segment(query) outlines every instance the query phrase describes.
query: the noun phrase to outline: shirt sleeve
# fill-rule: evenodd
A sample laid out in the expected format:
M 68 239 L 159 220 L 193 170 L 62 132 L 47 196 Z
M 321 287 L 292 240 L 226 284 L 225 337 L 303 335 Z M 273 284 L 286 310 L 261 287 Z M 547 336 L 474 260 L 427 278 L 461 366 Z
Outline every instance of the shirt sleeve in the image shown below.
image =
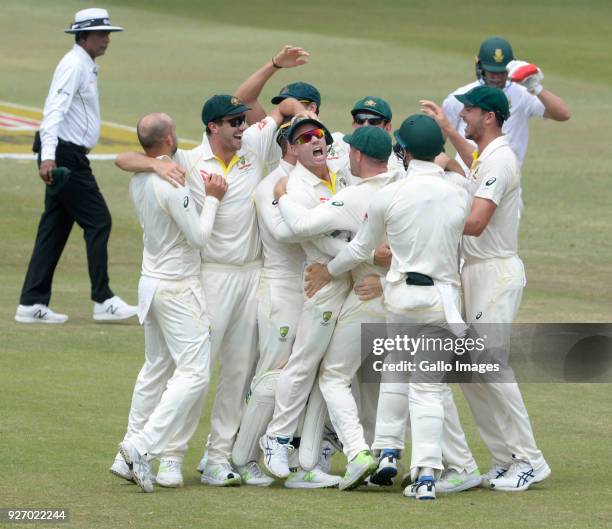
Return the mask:
M 337 276 L 354 268 L 360 263 L 371 259 L 372 252 L 380 242 L 384 241 L 385 235 L 385 203 L 381 198 L 382 193 L 378 193 L 369 207 L 367 213 L 367 218 L 357 233 L 355 237 L 327 266 L 329 273 L 333 276 Z
M 166 192 L 165 205 L 168 212 L 186 238 L 189 244 L 195 248 L 200 249 L 204 248 L 211 234 L 219 202 L 215 197 L 209 196 L 206 197 L 201 213 L 198 216 L 194 201 L 189 190 L 185 188 L 172 188 Z
M 263 164 L 267 162 L 270 156 L 271 149 L 274 144 L 278 126 L 272 117 L 268 116 L 266 118 L 252 125 L 245 130 L 242 137 L 243 147 L 253 151 L 259 158 Z
M 529 118 L 534 117 L 544 117 L 545 109 L 544 105 L 540 99 L 537 96 L 527 93 L 525 95 L 526 99 L 527 97 L 526 106 L 527 115 Z
M 490 200 L 499 205 L 502 198 L 511 184 L 511 180 L 512 176 L 511 171 L 507 164 L 502 167 L 495 168 L 490 166 L 486 161 L 482 166 L 481 171 L 482 174 L 480 184 L 474 196 Z
M 279 207 L 281 214 L 293 233 L 300 236 L 312 237 L 312 236 L 324 234 L 337 230 L 344 230 L 355 231 L 356 222 L 348 210 L 340 195 L 335 196 L 331 201 L 319 205 L 312 209 L 308 209 L 294 200 L 288 195 L 283 195 L 279 201 Z
M 70 106 L 75 94 L 79 89 L 81 79 L 79 65 L 74 63 L 70 60 L 64 59 L 58 65 L 55 72 L 45 104 L 43 120 L 40 127 L 41 145 L 41 160 L 54 160 L 56 148 L 58 143 L 58 134 L 59 128 Z

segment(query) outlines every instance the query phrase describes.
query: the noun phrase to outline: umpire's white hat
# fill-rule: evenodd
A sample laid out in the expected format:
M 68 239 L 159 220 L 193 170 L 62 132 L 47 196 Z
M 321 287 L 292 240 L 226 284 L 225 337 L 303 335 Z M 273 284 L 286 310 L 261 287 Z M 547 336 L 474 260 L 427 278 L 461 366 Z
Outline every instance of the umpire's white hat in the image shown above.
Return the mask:
M 66 33 L 77 33 L 83 31 L 108 31 L 112 32 L 123 31 L 124 27 L 115 26 L 111 25 L 108 12 L 107 10 L 99 8 L 90 8 L 78 11 L 75 15 L 74 22 L 72 23 L 70 28 L 65 30 Z

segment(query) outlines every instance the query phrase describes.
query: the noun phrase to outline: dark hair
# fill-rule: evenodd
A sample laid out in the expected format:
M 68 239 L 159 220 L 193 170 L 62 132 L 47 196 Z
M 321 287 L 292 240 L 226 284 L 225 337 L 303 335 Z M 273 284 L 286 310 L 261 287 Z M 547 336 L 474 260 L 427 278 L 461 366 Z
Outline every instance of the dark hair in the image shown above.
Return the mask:
M 75 33 L 75 43 L 79 43 L 81 41 L 86 41 L 88 37 L 89 32 L 87 31 L 81 31 Z
M 220 118 L 210 121 L 218 125 L 222 125 L 223 121 L 223 118 Z M 213 133 L 212 132 L 209 127 L 208 124 L 206 124 L 205 129 L 206 135 L 209 136 Z
M 496 113 L 495 114 L 497 126 L 501 129 L 505 121 L 505 120 L 500 114 Z

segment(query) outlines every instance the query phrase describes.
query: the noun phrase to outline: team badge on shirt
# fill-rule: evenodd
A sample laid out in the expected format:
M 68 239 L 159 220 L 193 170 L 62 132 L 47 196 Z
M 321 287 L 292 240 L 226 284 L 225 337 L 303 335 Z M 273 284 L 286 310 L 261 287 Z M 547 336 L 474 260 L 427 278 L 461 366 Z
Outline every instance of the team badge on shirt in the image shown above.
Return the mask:
M 287 336 L 289 331 L 289 326 L 282 326 L 279 328 L 279 332 L 280 336 L 279 341 L 284 342 L 288 341 L 287 340 Z
M 322 316 L 323 321 L 320 323 L 324 326 L 327 326 L 332 316 L 332 311 L 327 311 L 323 312 L 323 318 Z

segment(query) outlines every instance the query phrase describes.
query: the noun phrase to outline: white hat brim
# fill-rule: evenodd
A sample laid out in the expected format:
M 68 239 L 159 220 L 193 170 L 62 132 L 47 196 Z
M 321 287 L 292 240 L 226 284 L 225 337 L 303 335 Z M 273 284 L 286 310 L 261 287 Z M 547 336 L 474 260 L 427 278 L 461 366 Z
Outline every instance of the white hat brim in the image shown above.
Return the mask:
M 95 26 L 79 29 L 65 29 L 64 32 L 72 34 L 87 31 L 102 31 L 117 32 L 124 31 L 124 27 L 112 26 L 108 26 L 102 25 L 104 26 Z

